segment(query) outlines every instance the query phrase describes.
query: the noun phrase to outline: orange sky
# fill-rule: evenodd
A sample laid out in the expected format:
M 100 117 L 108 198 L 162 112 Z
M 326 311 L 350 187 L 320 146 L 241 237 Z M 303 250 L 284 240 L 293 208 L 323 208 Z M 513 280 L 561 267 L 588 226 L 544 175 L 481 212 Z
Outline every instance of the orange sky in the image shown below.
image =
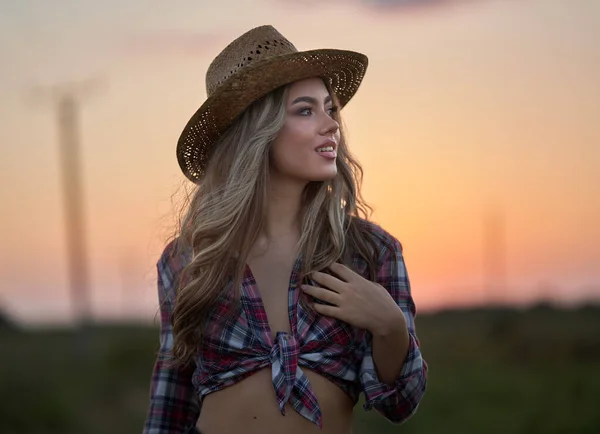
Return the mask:
M 68 317 L 64 231 L 55 125 L 51 104 L 31 87 L 98 76 L 102 78 L 83 103 L 81 123 L 88 237 L 94 309 L 99 316 L 130 315 L 150 319 L 155 311 L 154 265 L 170 222 L 170 197 L 182 180 L 175 158 L 175 142 L 187 119 L 204 98 L 204 73 L 210 61 L 228 40 L 256 25 L 272 23 L 301 49 L 333 47 L 362 51 L 371 58 L 365 83 L 344 113 L 352 147 L 365 168 L 364 194 L 375 209 L 375 219 L 403 242 L 415 298 L 421 309 L 484 302 L 495 297 L 481 288 L 491 277 L 484 274 L 484 220 L 493 209 L 504 214 L 508 289 L 502 297 L 519 303 L 545 298 L 571 301 L 600 296 L 600 171 L 600 53 L 597 49 L 600 2 L 559 0 L 434 2 L 424 9 L 384 8 L 384 2 L 332 1 L 301 8 L 283 0 L 221 1 L 215 6 L 186 1 L 177 9 L 152 0 L 140 11 L 141 0 L 128 0 L 117 10 L 113 6 L 59 1 L 51 8 L 29 0 L 13 5 L 0 4 L 0 115 L 1 225 L 0 298 L 13 314 L 29 322 Z M 232 6 L 239 14 L 231 19 L 226 10 Z

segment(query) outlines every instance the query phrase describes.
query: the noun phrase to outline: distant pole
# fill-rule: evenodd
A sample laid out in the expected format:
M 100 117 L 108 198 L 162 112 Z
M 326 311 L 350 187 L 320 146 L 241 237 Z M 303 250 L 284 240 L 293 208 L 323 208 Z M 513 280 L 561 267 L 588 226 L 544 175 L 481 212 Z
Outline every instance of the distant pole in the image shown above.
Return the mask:
M 505 216 L 503 212 L 497 208 L 489 209 L 484 219 L 484 274 L 486 290 L 486 301 L 496 303 L 500 302 L 507 303 L 507 277 L 506 254 L 506 233 Z
M 134 285 L 134 281 L 133 277 L 134 273 L 134 256 L 130 248 L 124 250 L 121 255 L 120 262 L 121 286 L 121 309 L 120 313 L 123 320 L 132 314 L 128 310 L 135 305 L 129 302 L 133 300 L 132 293 Z
M 84 220 L 83 201 L 84 195 L 82 185 L 79 128 L 79 105 L 78 101 L 73 93 L 67 92 L 58 96 L 57 104 L 60 145 L 60 153 L 65 211 L 66 234 L 68 254 L 69 282 L 74 318 L 77 325 L 84 325 L 91 321 L 91 313 L 86 235 Z
M 50 97 L 56 111 L 59 143 L 59 151 L 64 207 L 69 289 L 74 322 L 76 326 L 85 326 L 91 322 L 92 315 L 88 263 L 88 257 L 85 218 L 83 207 L 84 203 L 84 194 L 81 165 L 79 112 L 81 98 L 96 84 L 93 80 L 81 83 L 71 83 L 64 85 L 35 89 L 35 96 Z

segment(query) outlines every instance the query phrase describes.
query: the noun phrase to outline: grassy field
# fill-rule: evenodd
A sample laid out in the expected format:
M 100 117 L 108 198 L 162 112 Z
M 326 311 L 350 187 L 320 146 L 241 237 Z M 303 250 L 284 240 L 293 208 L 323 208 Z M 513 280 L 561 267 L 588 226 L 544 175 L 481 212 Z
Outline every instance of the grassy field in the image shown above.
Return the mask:
M 417 325 L 424 355 L 430 366 L 428 391 L 416 415 L 402 426 L 393 426 L 374 412 L 364 412 L 358 405 L 355 414 L 355 433 L 459 433 L 600 434 L 600 308 L 591 307 L 574 310 L 557 310 L 541 306 L 527 311 L 501 310 L 452 311 L 418 316 Z M 7 434 L 118 434 L 140 433 L 147 407 L 149 378 L 157 345 L 157 328 L 131 325 L 96 325 L 82 334 L 69 330 L 43 330 L 33 332 L 0 327 L 0 433 Z

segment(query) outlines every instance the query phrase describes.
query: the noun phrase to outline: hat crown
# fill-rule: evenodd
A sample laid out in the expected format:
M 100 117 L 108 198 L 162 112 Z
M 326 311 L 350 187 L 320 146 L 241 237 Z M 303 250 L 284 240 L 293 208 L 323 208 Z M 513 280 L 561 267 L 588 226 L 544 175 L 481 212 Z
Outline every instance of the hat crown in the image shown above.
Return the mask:
M 259 61 L 264 61 L 264 60 L 286 54 L 298 52 L 295 46 L 286 38 L 273 27 L 269 25 L 265 25 L 250 30 L 231 42 L 212 62 L 207 70 L 206 79 L 206 93 L 209 98 L 228 79 Z

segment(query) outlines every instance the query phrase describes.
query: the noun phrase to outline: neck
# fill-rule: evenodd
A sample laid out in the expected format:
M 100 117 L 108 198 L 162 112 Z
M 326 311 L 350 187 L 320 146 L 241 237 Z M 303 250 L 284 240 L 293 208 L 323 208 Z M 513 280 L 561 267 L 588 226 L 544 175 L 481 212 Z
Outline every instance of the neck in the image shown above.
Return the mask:
M 264 229 L 264 234 L 268 240 L 281 239 L 288 239 L 291 237 L 297 240 L 300 236 L 300 232 L 301 224 L 300 219 L 301 199 L 305 184 L 271 175 L 266 223 Z

